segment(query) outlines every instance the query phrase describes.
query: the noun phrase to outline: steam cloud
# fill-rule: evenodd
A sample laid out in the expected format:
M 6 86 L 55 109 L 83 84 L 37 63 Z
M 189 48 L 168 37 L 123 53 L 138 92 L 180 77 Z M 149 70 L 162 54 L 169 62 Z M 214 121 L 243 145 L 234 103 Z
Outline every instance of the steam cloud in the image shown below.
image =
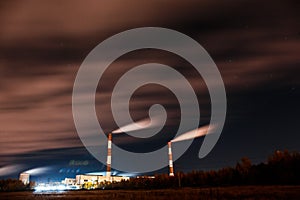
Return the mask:
M 38 168 L 34 168 L 26 171 L 23 173 L 27 173 L 31 175 L 37 175 L 45 173 L 49 170 L 51 169 L 48 167 L 40 167 Z
M 22 168 L 22 166 L 20 165 L 10 165 L 2 167 L 0 169 L 0 176 L 3 176 L 15 173 L 16 172 Z
M 204 136 L 210 133 L 211 133 L 211 132 L 215 126 L 209 125 L 211 126 L 207 125 L 206 125 L 204 126 L 185 133 L 179 136 L 172 140 L 170 141 L 172 142 L 176 142 L 192 139 L 199 137 Z M 210 126 L 210 131 L 209 129 Z
M 143 119 L 134 123 L 129 124 L 119 128 L 113 131 L 111 132 L 115 134 L 120 133 L 124 133 L 139 130 L 143 129 L 152 128 L 158 126 L 160 123 L 160 121 L 157 116 L 157 118 L 151 119 L 149 118 Z

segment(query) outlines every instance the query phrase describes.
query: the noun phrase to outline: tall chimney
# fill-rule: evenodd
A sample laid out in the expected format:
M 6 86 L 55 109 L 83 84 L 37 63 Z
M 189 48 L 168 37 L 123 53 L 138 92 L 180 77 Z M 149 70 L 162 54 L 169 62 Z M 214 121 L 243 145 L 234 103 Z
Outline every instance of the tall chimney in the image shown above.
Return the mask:
M 109 181 L 110 180 L 111 174 L 111 154 L 112 138 L 112 133 L 109 133 L 108 135 L 108 139 L 107 154 L 107 168 L 106 177 Z
M 171 142 L 168 142 L 168 148 L 169 162 L 169 176 L 174 176 L 173 162 L 172 155 Z

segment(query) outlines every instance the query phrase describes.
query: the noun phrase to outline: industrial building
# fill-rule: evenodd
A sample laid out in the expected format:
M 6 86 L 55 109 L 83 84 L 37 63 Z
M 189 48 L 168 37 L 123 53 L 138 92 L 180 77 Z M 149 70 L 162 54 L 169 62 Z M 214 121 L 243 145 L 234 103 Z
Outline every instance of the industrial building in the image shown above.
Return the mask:
M 74 178 L 66 178 L 61 182 L 65 185 L 68 186 L 72 186 L 76 185 L 76 179 Z
M 114 182 L 119 182 L 123 180 L 129 180 L 129 177 L 117 176 L 111 176 L 108 178 L 107 176 L 97 175 L 76 175 L 76 179 L 75 186 L 80 187 L 78 188 L 82 188 L 91 189 L 98 188 L 101 183 Z
M 98 184 L 102 182 L 119 182 L 123 180 L 129 180 L 129 177 L 119 176 L 110 176 L 109 179 L 105 176 L 99 175 L 76 175 L 76 185 L 82 185 L 89 182 L 93 184 Z
M 26 185 L 30 183 L 30 174 L 28 173 L 21 173 L 19 177 L 19 180 L 23 182 L 24 185 Z

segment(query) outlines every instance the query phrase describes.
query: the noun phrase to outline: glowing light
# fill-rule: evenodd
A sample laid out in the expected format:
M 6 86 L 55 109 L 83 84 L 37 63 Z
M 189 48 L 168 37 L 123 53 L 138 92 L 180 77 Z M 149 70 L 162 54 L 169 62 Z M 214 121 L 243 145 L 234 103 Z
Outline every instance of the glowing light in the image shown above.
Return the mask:
M 135 173 L 119 173 L 118 176 L 129 177 L 135 177 L 139 174 Z
M 104 176 L 106 175 L 106 172 L 89 172 L 91 173 L 86 173 L 87 175 L 91 175 Z
M 214 128 L 216 126 L 211 125 L 208 125 L 204 126 L 200 128 L 187 132 L 175 138 L 176 139 L 171 140 L 171 142 L 176 142 L 192 139 L 199 137 L 204 136 L 207 134 L 211 133 L 211 132 Z
M 121 173 L 123 172 L 119 173 L 118 171 L 112 171 L 112 175 L 115 176 L 119 176 L 130 177 L 134 177 L 138 174 L 132 173 Z M 106 172 L 92 172 L 88 173 L 85 174 L 89 175 L 104 176 L 106 175 Z
M 36 193 L 43 192 L 62 192 L 66 190 L 75 190 L 79 189 L 79 186 L 73 185 L 69 186 L 60 184 L 61 185 L 53 185 L 45 184 L 41 184 L 37 186 L 34 189 Z
M 63 191 L 68 189 L 68 187 L 64 185 L 39 185 L 34 188 L 35 190 L 35 192 L 39 192 L 50 191 Z

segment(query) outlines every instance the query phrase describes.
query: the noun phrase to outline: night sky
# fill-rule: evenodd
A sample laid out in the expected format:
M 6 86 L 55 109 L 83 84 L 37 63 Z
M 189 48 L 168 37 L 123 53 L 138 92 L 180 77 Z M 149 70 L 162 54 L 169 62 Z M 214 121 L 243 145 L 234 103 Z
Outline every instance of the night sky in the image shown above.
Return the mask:
M 65 177 L 74 177 L 79 173 L 105 171 L 105 167 L 88 153 L 78 137 L 73 120 L 72 111 L 72 90 L 77 71 L 88 53 L 101 42 L 110 36 L 129 29 L 141 27 L 162 27 L 177 30 L 191 37 L 203 46 L 215 62 L 224 80 L 227 98 L 227 114 L 224 129 L 218 142 L 209 155 L 202 159 L 197 158 L 203 138 L 195 139 L 189 150 L 175 162 L 175 171 L 208 170 L 235 165 L 240 158 L 247 156 L 255 163 L 263 162 L 276 150 L 300 151 L 299 119 L 300 107 L 300 67 L 300 5 L 298 1 L 173 1 L 141 1 L 137 0 L 126 2 L 120 1 L 10 1 L 0 3 L 0 178 L 17 177 L 19 173 L 30 169 L 41 168 L 33 173 L 36 180 L 48 178 L 54 180 Z M 206 86 L 201 77 L 196 76 L 190 64 L 183 59 L 169 52 L 151 49 L 131 52 L 119 58 L 109 67 L 99 85 L 96 97 L 96 108 L 99 121 L 105 132 L 110 132 L 118 128 L 113 120 L 109 105 L 113 86 L 123 73 L 135 66 L 150 62 L 157 62 L 169 65 L 182 73 L 190 82 L 198 97 L 201 114 L 200 126 L 209 123 L 210 111 L 210 100 Z M 173 94 L 166 88 L 156 85 L 148 85 L 138 89 L 132 97 L 130 107 L 133 119 L 137 120 L 147 117 L 149 107 L 157 102 L 164 105 L 168 113 L 167 123 L 163 130 L 154 137 L 143 140 L 120 134 L 114 137 L 114 142 L 122 148 L 137 152 L 145 152 L 159 148 L 172 138 L 178 127 L 178 103 Z M 167 173 L 169 169 L 165 168 L 153 173 Z

